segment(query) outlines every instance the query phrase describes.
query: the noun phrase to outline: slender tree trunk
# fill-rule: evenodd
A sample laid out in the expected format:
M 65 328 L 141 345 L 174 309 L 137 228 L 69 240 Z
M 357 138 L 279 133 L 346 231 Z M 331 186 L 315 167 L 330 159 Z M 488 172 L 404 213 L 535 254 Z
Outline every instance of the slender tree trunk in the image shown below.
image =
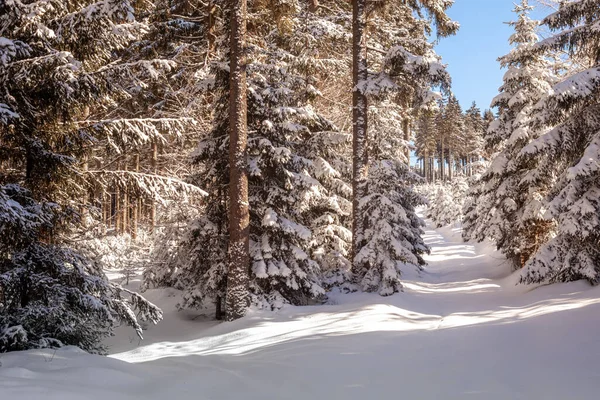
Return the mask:
M 110 223 L 109 215 L 110 207 L 110 196 L 107 192 L 103 190 L 101 194 L 102 220 L 103 224 L 102 229 L 102 234 L 105 235 Z
M 353 9 L 352 22 L 353 42 L 352 46 L 353 66 L 352 76 L 353 84 L 353 112 L 352 116 L 353 132 L 353 222 L 352 228 L 353 238 L 352 248 L 353 264 L 355 265 L 354 258 L 359 250 L 360 233 L 362 229 L 359 208 L 360 199 L 365 195 L 368 171 L 367 130 L 368 126 L 367 113 L 368 108 L 366 95 L 363 90 L 368 77 L 366 50 L 366 37 L 365 33 L 366 23 L 366 0 L 352 0 Z
M 441 145 L 440 164 L 440 173 L 441 181 L 444 182 L 445 180 L 445 154 L 444 139 L 442 136 Z
M 217 296 L 215 302 L 215 319 L 218 320 L 223 320 L 223 305 L 222 298 L 221 296 Z
M 115 187 L 115 234 L 118 235 L 120 234 L 122 226 L 121 213 L 121 195 L 120 190 L 118 184 Z M 117 171 L 121 169 L 121 165 L 120 161 L 118 161 L 116 167 Z
M 411 138 L 410 131 L 410 120 L 408 117 L 403 120 L 402 125 L 403 129 L 404 139 L 406 141 L 407 145 Z M 407 164 L 410 168 L 410 148 L 407 146 L 405 150 L 405 155 L 407 159 Z M 406 105 L 406 106 L 408 110 L 408 105 Z
M 152 146 L 151 165 L 153 173 L 156 175 L 158 170 L 158 145 L 156 141 L 152 141 Z M 154 235 L 156 224 L 156 205 L 154 200 L 150 199 L 150 219 L 151 231 Z
M 134 198 L 132 202 L 133 207 L 132 212 L 131 230 L 131 234 L 133 239 L 137 239 L 138 229 L 140 201 L 139 196 Z M 136 173 L 139 173 L 140 167 L 140 155 L 138 152 L 135 156 L 135 169 Z
M 129 233 L 129 195 L 127 187 L 123 192 L 123 211 L 122 230 L 122 234 Z M 124 171 L 127 172 L 128 168 L 127 159 L 125 160 Z
M 429 161 L 430 161 L 430 180 L 431 182 L 435 182 L 435 159 L 434 161 L 435 154 L 432 154 Z
M 449 155 L 448 170 L 449 181 L 452 181 L 454 165 L 453 155 L 452 152 L 452 148 L 449 148 Z
M 247 118 L 245 37 L 246 33 L 246 13 L 247 5 L 246 0 L 231 0 L 230 65 L 230 91 L 229 106 L 230 138 L 229 159 L 230 171 L 229 194 L 229 264 L 227 280 L 226 311 L 226 320 L 232 321 L 245 315 L 248 305 L 248 288 L 250 259 L 249 252 L 249 213 L 247 163 Z

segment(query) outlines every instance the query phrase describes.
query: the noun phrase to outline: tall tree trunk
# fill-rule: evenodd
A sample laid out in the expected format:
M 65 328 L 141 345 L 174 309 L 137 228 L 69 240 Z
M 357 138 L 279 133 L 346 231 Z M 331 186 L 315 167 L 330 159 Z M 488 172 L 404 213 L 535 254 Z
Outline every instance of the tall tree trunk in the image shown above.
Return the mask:
M 362 227 L 359 211 L 359 201 L 365 194 L 368 170 L 367 122 L 367 100 L 363 87 L 368 77 L 366 51 L 366 37 L 365 33 L 366 23 L 366 0 L 352 0 L 353 9 L 352 22 L 353 42 L 352 46 L 353 66 L 352 76 L 353 80 L 353 112 L 352 116 L 353 132 L 353 220 L 352 231 L 353 235 L 352 250 L 353 261 L 359 249 L 359 238 Z
M 120 234 L 122 226 L 121 213 L 121 192 L 117 182 L 115 185 L 115 211 L 114 216 L 115 214 L 115 234 L 118 235 Z M 117 171 L 121 169 L 121 164 L 119 160 L 116 166 Z
M 250 259 L 249 252 L 249 213 L 247 163 L 247 109 L 246 86 L 246 60 L 245 51 L 246 17 L 247 4 L 245 0 L 231 0 L 230 65 L 230 87 L 229 110 L 230 136 L 229 159 L 230 172 L 229 195 L 229 263 L 227 282 L 226 309 L 226 320 L 231 321 L 244 316 L 248 307 L 248 288 Z
M 450 147 L 448 152 L 449 154 L 448 170 L 449 181 L 452 181 L 453 175 L 454 163 L 452 151 L 452 148 Z
M 152 141 L 152 146 L 151 165 L 153 173 L 156 175 L 158 171 L 158 145 L 156 141 Z M 151 231 L 154 235 L 156 224 L 156 205 L 154 200 L 150 199 L 150 219 Z
M 442 182 L 446 181 L 445 180 L 445 154 L 444 139 L 442 136 L 441 145 L 440 164 L 440 177 Z
M 129 233 L 129 211 L 130 211 L 128 187 L 123 192 L 123 211 L 122 230 L 121 234 Z M 128 168 L 127 159 L 125 159 L 124 171 L 127 172 Z
M 102 228 L 102 235 L 106 235 L 107 228 L 109 227 L 110 223 L 109 215 L 110 207 L 110 194 L 108 194 L 104 189 L 101 194 L 102 214 L 103 225 Z
M 404 138 L 407 144 L 407 146 L 405 150 L 405 155 L 407 159 L 407 164 L 410 168 L 410 158 L 411 152 L 409 147 L 408 146 L 408 141 L 409 143 L 411 138 L 410 131 L 410 120 L 407 116 L 403 121 L 402 123 Z M 408 110 L 408 105 L 406 105 L 406 106 Z
M 435 152 L 430 158 L 430 182 L 435 182 L 435 162 L 434 158 L 435 156 Z
M 130 225 L 131 227 L 131 234 L 133 239 L 137 239 L 140 207 L 140 199 L 137 195 L 132 201 L 133 210 L 132 211 L 132 220 Z M 135 159 L 135 169 L 136 173 L 139 173 L 140 167 L 140 154 L 136 152 Z

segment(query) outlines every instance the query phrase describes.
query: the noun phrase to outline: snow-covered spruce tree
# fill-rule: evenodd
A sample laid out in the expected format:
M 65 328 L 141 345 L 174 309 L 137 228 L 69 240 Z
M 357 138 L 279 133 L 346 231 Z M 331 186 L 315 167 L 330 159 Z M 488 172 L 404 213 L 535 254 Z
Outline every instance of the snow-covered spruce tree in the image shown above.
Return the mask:
M 493 113 L 489 110 L 485 110 L 483 114 L 482 125 L 482 130 L 478 145 L 481 155 L 479 161 L 473 163 L 470 172 L 471 175 L 468 181 L 468 188 L 463 208 L 462 238 L 466 241 L 474 239 L 475 232 L 478 228 L 479 210 L 486 210 L 483 192 L 485 188 L 485 183 L 481 179 L 482 174 L 489 168 L 490 163 L 488 150 L 494 151 L 491 149 L 486 149 L 485 144 L 486 134 L 491 124 L 495 119 Z
M 586 279 L 593 284 L 600 283 L 600 72 L 600 45 L 598 39 L 598 27 L 600 23 L 600 0 L 580 0 L 563 2 L 558 11 L 545 18 L 542 23 L 553 32 L 552 36 L 539 42 L 531 51 L 536 54 L 562 50 L 568 51 L 572 59 L 589 61 L 586 69 L 569 75 L 553 86 L 552 90 L 535 106 L 537 123 L 547 129 L 544 134 L 536 138 L 522 150 L 519 157 L 525 166 L 532 166 L 531 171 L 521 181 L 526 185 L 550 185 L 548 211 L 546 217 L 557 221 L 557 230 L 551 239 L 543 245 L 526 265 L 521 277 L 521 282 L 540 282 L 547 283 Z
M 408 170 L 407 150 L 410 133 L 411 116 L 422 106 L 429 103 L 434 97 L 431 91 L 432 86 L 448 87 L 450 78 L 427 38 L 431 30 L 431 21 L 420 17 L 421 12 L 431 13 L 437 25 L 439 37 L 454 33 L 457 27 L 444 13 L 450 4 L 437 2 L 418 4 L 399 4 L 391 2 L 374 6 L 374 21 L 370 21 L 376 26 L 374 35 L 378 36 L 377 44 L 383 46 L 373 64 L 380 70 L 365 81 L 359 81 L 354 90 L 369 96 L 374 102 L 369 107 L 376 110 L 370 113 L 368 143 L 370 155 L 364 193 L 354 208 L 354 217 L 359 228 L 355 230 L 355 251 L 353 267 L 356 279 L 364 291 L 375 292 L 385 296 L 393 294 L 401 290 L 400 278 L 403 270 L 421 270 L 424 261 L 421 255 L 429 250 L 421 238 L 424 222 L 416 215 L 415 207 L 426 201 L 414 191 L 414 185 L 422 178 Z M 382 19 L 393 20 L 397 25 L 388 30 L 375 23 L 379 14 L 386 14 Z M 391 111 L 400 123 L 388 124 L 391 119 L 385 111 Z M 385 106 L 395 103 L 396 107 Z
M 355 261 L 363 270 L 358 270 L 362 290 L 369 292 L 377 292 L 383 296 L 392 295 L 402 289 L 400 278 L 402 273 L 420 271 L 425 262 L 421 256 L 429 251 L 421 236 L 424 223 L 416 214 L 415 205 L 424 204 L 425 200 L 413 190 L 414 185 L 420 181 L 420 177 L 409 170 L 405 163 L 393 159 L 379 161 L 370 165 L 368 193 L 361 201 L 360 210 L 367 219 L 359 253 L 355 256 Z
M 290 60 L 290 65 L 296 73 L 304 78 L 311 92 L 309 102 L 313 109 L 318 112 L 319 126 L 315 133 L 299 147 L 299 153 L 313 163 L 313 175 L 328 192 L 335 203 L 335 213 L 321 207 L 320 215 L 310 216 L 304 223 L 312 230 L 311 247 L 312 257 L 321 265 L 323 287 L 329 290 L 336 287 L 346 290 L 352 289 L 351 265 L 349 260 L 351 232 L 348 228 L 351 224 L 351 199 L 352 190 L 349 184 L 352 174 L 351 165 L 348 161 L 351 156 L 351 137 L 331 122 L 330 116 L 336 120 L 340 118 L 328 97 L 328 91 L 343 91 L 348 87 L 342 83 L 347 76 L 348 51 L 350 34 L 346 32 L 347 15 L 343 10 L 333 15 L 331 9 L 320 8 L 315 10 L 301 2 L 296 4 L 296 12 L 291 14 L 292 18 L 285 24 L 286 19 L 279 16 L 279 25 L 287 25 L 288 29 L 294 29 L 289 34 L 281 35 L 277 47 L 294 56 Z M 347 6 L 341 3 L 334 6 Z M 323 115 L 326 110 L 329 116 Z
M 189 170 L 187 155 L 196 144 L 205 115 L 199 111 L 200 105 L 204 106 L 204 98 L 195 94 L 193 83 L 205 72 L 203 55 L 198 49 L 208 47 L 205 42 L 195 44 L 193 39 L 204 31 L 196 20 L 203 16 L 186 1 L 153 0 L 139 3 L 146 6 L 133 10 L 143 18 L 144 29 L 132 42 L 117 53 L 118 60 L 111 64 L 118 82 L 110 82 L 112 86 L 119 86 L 123 75 L 133 80 L 104 101 L 100 107 L 92 108 L 88 117 L 78 122 L 80 132 L 97 138 L 88 167 L 88 173 L 98 189 L 91 196 L 98 210 L 102 211 L 102 224 L 105 231 L 118 234 L 129 233 L 135 238 L 139 225 L 154 233 L 156 225 L 169 226 L 170 220 L 188 212 L 194 198 L 201 197 L 197 188 L 184 182 Z
M 487 128 L 485 119 L 474 101 L 472 105 L 465 113 L 465 120 L 466 166 L 468 178 L 467 183 L 468 188 L 465 193 L 465 197 L 463 205 L 462 236 L 467 241 L 471 239 L 471 234 L 477 222 L 477 213 L 478 201 L 484 186 L 480 179 L 482 174 L 489 166 L 488 162 L 485 158 L 485 145 L 484 136 Z
M 529 18 L 529 12 L 534 8 L 529 6 L 527 0 L 523 0 L 515 9 L 519 19 L 511 24 L 516 29 L 509 42 L 515 46 L 508 55 L 500 58 L 501 65 L 508 68 L 499 94 L 491 105 L 499 107 L 499 118 L 490 125 L 487 138 L 488 146 L 499 150 L 488 169 L 482 176 L 484 186 L 477 211 L 477 226 L 473 231 L 472 236 L 479 240 L 491 238 L 512 263 L 515 269 L 520 268 L 546 239 L 550 233 L 551 226 L 542 216 L 543 207 L 542 200 L 545 194 L 544 185 L 535 184 L 527 179 L 530 167 L 518 164 L 517 155 L 525 146 L 539 135 L 539 131 L 531 126 L 535 112 L 532 106 L 548 92 L 554 79 L 550 62 L 542 54 L 530 52 L 538 38 L 536 32 L 539 22 Z
M 94 142 L 94 137 L 79 134 L 75 121 L 87 112 L 88 107 L 100 102 L 113 89 L 108 80 L 114 70 L 107 64 L 112 51 L 122 48 L 141 28 L 133 20 L 133 8 L 126 0 L 104 0 L 99 2 L 75 1 L 0 2 L 0 165 L 0 333 L 0 351 L 68 345 L 76 345 L 90 352 L 103 352 L 102 341 L 120 321 L 132 325 L 140 336 L 142 330 L 133 309 L 138 308 L 140 319 L 157 323 L 162 312 L 135 293 L 125 293 L 119 286 L 109 283 L 97 265 L 69 247 L 69 232 L 81 223 L 81 206 L 87 189 L 82 160 L 87 150 Z
M 479 217 L 478 212 L 486 207 L 481 203 L 485 201 L 486 197 L 482 194 L 485 187 L 485 183 L 481 179 L 482 174 L 489 168 L 490 162 L 484 159 L 482 160 L 471 164 L 471 175 L 467 181 L 467 189 L 464 195 L 465 197 L 462 212 L 463 216 L 462 223 L 462 236 L 465 241 L 469 241 L 475 238 L 472 236 L 475 230 L 478 226 L 478 221 Z
M 251 248 L 250 283 L 251 305 L 264 308 L 277 308 L 286 303 L 305 304 L 323 301 L 325 292 L 322 282 L 324 272 L 330 285 L 347 280 L 349 263 L 347 259 L 349 232 L 343 225 L 349 214 L 349 202 L 343 198 L 350 189 L 344 179 L 348 171 L 336 169 L 345 165 L 336 153 L 336 147 L 347 144 L 348 136 L 343 134 L 312 107 L 311 102 L 319 93 L 315 88 L 311 76 L 302 69 L 308 65 L 292 44 L 296 29 L 302 29 L 293 20 L 272 11 L 263 4 L 257 4 L 249 10 L 249 63 L 248 67 L 249 187 Z M 227 147 L 227 63 L 215 63 L 214 88 L 218 90 L 214 108 L 214 128 L 201 142 L 194 154 L 194 161 L 198 168 L 197 183 L 208 191 L 209 197 L 202 217 L 193 223 L 180 251 L 189 255 L 178 260 L 190 260 L 174 270 L 176 286 L 185 290 L 182 307 L 199 307 L 221 302 L 225 293 L 227 227 L 226 213 L 227 207 L 228 163 L 224 151 Z M 271 15 L 281 23 L 276 30 L 265 20 L 265 15 Z M 294 7 L 286 12 L 293 17 L 298 10 Z M 327 275 L 324 270 L 331 268 L 331 274 Z M 223 62 L 228 55 L 221 54 Z

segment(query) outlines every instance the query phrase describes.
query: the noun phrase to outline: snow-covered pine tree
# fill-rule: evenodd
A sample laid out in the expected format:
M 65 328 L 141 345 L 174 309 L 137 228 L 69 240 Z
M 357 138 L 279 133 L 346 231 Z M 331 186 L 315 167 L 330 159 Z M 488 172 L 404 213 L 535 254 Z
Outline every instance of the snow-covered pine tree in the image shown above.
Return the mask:
M 539 131 L 532 127 L 532 119 L 535 113 L 532 106 L 548 92 L 554 79 L 550 62 L 543 54 L 530 52 L 538 39 L 536 30 L 540 22 L 530 19 L 529 14 L 532 9 L 527 0 L 523 0 L 514 10 L 518 15 L 517 21 L 510 23 L 516 30 L 509 40 L 514 47 L 509 54 L 499 59 L 502 66 L 507 67 L 500 93 L 493 101 L 492 106 L 499 107 L 499 117 L 491 124 L 486 138 L 488 147 L 500 150 L 482 177 L 484 185 L 476 212 L 477 218 L 477 226 L 473 228 L 469 227 L 467 234 L 480 240 L 491 238 L 512 263 L 515 269 L 520 268 L 546 239 L 550 232 L 550 224 L 542 218 L 544 186 L 521 180 L 529 174 L 529 168 L 518 164 L 517 155 L 525 146 L 539 135 Z
M 489 165 L 485 158 L 485 133 L 487 129 L 487 125 L 493 121 L 493 116 L 489 110 L 486 110 L 483 116 L 474 101 L 472 105 L 465 113 L 465 118 L 466 136 L 465 141 L 467 145 L 466 150 L 466 165 L 468 178 L 467 183 L 468 189 L 465 193 L 464 205 L 463 206 L 462 236 L 466 241 L 471 240 L 471 235 L 476 226 L 478 217 L 477 212 L 479 199 L 483 190 L 484 186 L 480 179 L 482 174 Z
M 521 277 L 521 282 L 542 282 L 546 283 L 585 279 L 596 285 L 600 282 L 600 79 L 600 45 L 598 41 L 598 27 L 600 23 L 600 1 L 596 0 L 563 1 L 558 10 L 544 19 L 543 24 L 552 31 L 553 35 L 537 43 L 530 51 L 535 55 L 560 50 L 567 51 L 571 58 L 580 62 L 587 59 L 587 68 L 568 75 L 554 85 L 552 89 L 535 107 L 537 123 L 546 129 L 543 135 L 536 138 L 520 152 L 519 159 L 527 166 L 532 166 L 530 173 L 523 177 L 522 184 L 539 186 L 550 184 L 547 218 L 557 220 L 557 232 L 535 255 L 526 265 Z
M 360 243 L 360 250 L 354 259 L 360 269 L 355 270 L 362 290 L 369 292 L 376 292 L 383 296 L 391 295 L 401 290 L 402 286 L 400 280 L 401 274 L 419 272 L 425 263 L 422 255 L 429 251 L 421 236 L 424 223 L 416 214 L 415 205 L 425 204 L 425 200 L 413 190 L 414 186 L 421 179 L 407 168 L 406 164 L 396 159 L 385 159 L 371 164 L 369 175 L 369 192 L 361 201 L 360 211 L 367 221 Z
M 116 285 L 109 283 L 97 265 L 69 247 L 69 232 L 80 225 L 82 201 L 87 191 L 83 159 L 96 138 L 78 133 L 76 121 L 87 113 L 88 107 L 98 104 L 112 90 L 120 90 L 110 85 L 117 69 L 107 64 L 113 51 L 122 49 L 141 28 L 133 19 L 133 9 L 128 0 L 113 0 L 64 2 L 51 0 L 28 2 L 0 1 L 0 164 L 0 293 L 0 351 L 68 345 L 76 345 L 90 352 L 103 352 L 102 341 L 120 321 L 132 325 L 141 337 L 142 330 L 137 318 L 157 322 L 161 317 L 161 311 L 135 293 L 128 293 Z M 123 76 L 122 83 L 127 86 L 131 81 Z M 136 306 L 140 312 L 138 317 L 133 310 Z
M 320 94 L 313 85 L 314 81 L 305 68 L 310 67 L 295 38 L 307 27 L 294 18 L 300 10 L 295 7 L 286 10 L 270 8 L 269 4 L 259 3 L 249 9 L 250 27 L 248 34 L 250 62 L 248 66 L 249 188 L 251 248 L 250 282 L 251 305 L 264 308 L 277 308 L 286 303 L 305 304 L 323 301 L 325 292 L 322 281 L 324 269 L 332 267 L 328 282 L 332 284 L 347 280 L 349 230 L 343 226 L 349 215 L 349 202 L 343 198 L 348 195 L 349 187 L 344 178 L 349 172 L 335 149 L 347 143 L 348 137 L 315 110 L 310 102 Z M 227 148 L 226 122 L 227 98 L 227 54 L 220 53 L 221 61 L 215 64 L 214 88 L 218 90 L 214 107 L 214 128 L 201 142 L 193 156 L 198 169 L 197 181 L 209 194 L 203 216 L 191 224 L 189 234 L 179 250 L 178 260 L 186 261 L 173 269 L 175 285 L 185 291 L 181 307 L 199 307 L 221 302 L 225 293 L 226 258 L 224 250 L 228 242 L 226 212 L 228 201 L 226 193 L 228 163 L 223 150 Z M 225 33 L 223 25 L 218 23 L 216 32 Z
M 133 10 L 143 21 L 144 30 L 125 47 L 116 53 L 118 60 L 110 64 L 120 75 L 114 77 L 122 81 L 121 75 L 132 78 L 131 82 L 103 101 L 100 107 L 92 108 L 88 117 L 78 121 L 80 132 L 97 138 L 88 163 L 88 173 L 96 188 L 90 198 L 102 213 L 103 226 L 112 234 L 111 227 L 119 234 L 130 233 L 135 237 L 139 221 L 152 233 L 159 222 L 167 222 L 175 214 L 183 211 L 201 194 L 199 189 L 184 182 L 189 171 L 186 155 L 196 143 L 205 116 L 199 109 L 204 103 L 204 98 L 195 95 L 194 84 L 207 68 L 203 68 L 204 54 L 199 49 L 208 47 L 206 42 L 196 44 L 195 37 L 204 33 L 198 20 L 204 16 L 186 1 L 153 0 L 139 3 L 145 6 Z M 114 87 L 120 83 L 110 82 Z
M 407 148 L 410 137 L 409 127 L 415 111 L 436 97 L 431 90 L 434 86 L 448 87 L 450 78 L 427 38 L 432 29 L 430 20 L 421 17 L 421 13 L 429 13 L 435 21 L 440 38 L 454 33 L 458 27 L 444 13 L 451 3 L 434 1 L 421 4 L 384 2 L 373 5 L 373 36 L 377 37 L 375 52 L 372 64 L 380 70 L 366 80 L 359 78 L 354 90 L 362 92 L 373 99 L 371 108 L 381 105 L 387 105 L 371 114 L 376 119 L 369 124 L 369 145 L 370 157 L 364 183 L 367 195 L 354 192 L 354 216 L 356 225 L 354 241 L 355 249 L 353 267 L 356 278 L 363 290 L 387 296 L 401 290 L 400 275 L 408 270 L 420 270 L 424 262 L 422 254 L 429 251 L 421 236 L 424 223 L 416 214 L 415 207 L 426 201 L 414 191 L 414 185 L 421 179 L 408 168 Z M 396 114 L 395 119 L 400 118 L 401 124 L 377 124 L 377 120 L 393 119 L 386 115 L 387 109 Z M 387 30 L 384 23 L 378 23 L 378 19 L 394 21 L 393 28 Z M 397 107 L 386 107 L 391 103 Z
M 346 21 L 350 22 L 350 15 L 341 7 L 347 7 L 347 3 L 334 3 L 330 7 L 340 7 L 339 13 L 334 13 L 329 7 L 312 10 L 303 3 L 297 3 L 297 10 L 292 19 L 293 33 L 282 36 L 279 47 L 295 56 L 291 64 L 295 71 L 306 80 L 313 93 L 310 97 L 311 108 L 318 112 L 320 129 L 298 149 L 299 153 L 314 163 L 314 176 L 329 193 L 337 204 L 334 213 L 323 208 L 324 214 L 312 216 L 304 222 L 312 230 L 311 249 L 312 257 L 320 264 L 323 275 L 323 287 L 327 289 L 338 287 L 347 290 L 351 289 L 351 267 L 350 263 L 351 225 L 351 190 L 352 166 L 348 161 L 351 156 L 351 136 L 341 131 L 333 122 L 331 118 L 346 123 L 346 108 L 341 116 L 331 102 L 329 92 L 339 90 L 342 94 L 347 87 L 344 83 L 347 78 L 348 52 L 350 34 L 347 30 Z

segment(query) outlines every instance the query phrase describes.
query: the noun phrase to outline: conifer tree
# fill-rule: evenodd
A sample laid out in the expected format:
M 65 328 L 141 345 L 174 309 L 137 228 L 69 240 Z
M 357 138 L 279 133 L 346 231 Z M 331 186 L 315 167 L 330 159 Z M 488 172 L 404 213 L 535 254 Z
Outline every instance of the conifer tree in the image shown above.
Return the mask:
M 542 206 L 541 200 L 545 194 L 543 186 L 527 184 L 521 180 L 528 174 L 528 169 L 521 166 L 516 162 L 518 154 L 528 143 L 539 135 L 539 131 L 532 127 L 533 105 L 550 90 L 550 84 L 554 79 L 549 61 L 542 55 L 530 52 L 538 38 L 536 32 L 539 22 L 529 18 L 529 12 L 534 9 L 524 0 L 514 10 L 518 15 L 517 21 L 510 23 L 516 29 L 509 42 L 515 46 L 508 55 L 500 58 L 500 63 L 508 68 L 499 94 L 491 104 L 499 108 L 499 117 L 491 124 L 486 138 L 488 147 L 500 150 L 482 177 L 484 185 L 477 212 L 477 226 L 474 230 L 474 236 L 479 240 L 491 238 L 512 263 L 515 269 L 521 268 L 549 233 L 550 226 L 543 219 L 541 214 Z
M 278 308 L 285 304 L 310 304 L 325 300 L 325 288 L 350 281 L 348 260 L 350 236 L 348 221 L 350 214 L 348 178 L 351 172 L 341 156 L 340 147 L 347 147 L 349 138 L 315 109 L 312 103 L 320 95 L 310 74 L 315 63 L 306 59 L 306 26 L 304 18 L 295 19 L 298 9 L 274 9 L 262 3 L 249 8 L 248 18 L 253 21 L 248 32 L 248 153 L 250 222 L 250 260 L 246 267 L 249 272 L 250 304 L 260 308 Z M 182 307 L 200 307 L 222 302 L 226 292 L 227 260 L 224 256 L 228 241 L 226 212 L 229 202 L 225 188 L 228 184 L 228 161 L 222 154 L 227 145 L 227 104 L 228 84 L 227 53 L 216 53 L 215 74 L 209 78 L 209 89 L 215 96 L 212 130 L 201 141 L 193 156 L 197 171 L 194 181 L 209 193 L 202 217 L 190 223 L 188 233 L 178 248 L 178 255 L 166 274 L 173 285 L 184 290 Z M 220 16 L 214 30 L 221 39 L 225 34 L 223 20 Z
M 433 87 L 448 88 L 450 79 L 439 57 L 435 54 L 427 36 L 432 30 L 431 21 L 420 17 L 420 13 L 429 13 L 436 24 L 438 36 L 442 37 L 454 33 L 458 26 L 447 17 L 445 11 L 451 4 L 443 2 L 403 3 L 383 2 L 372 6 L 374 22 L 378 20 L 378 15 L 386 15 L 380 18 L 394 21 L 407 30 L 402 32 L 386 30 L 382 24 L 376 24 L 375 32 L 384 48 L 373 57 L 373 64 L 380 70 L 367 79 L 357 81 L 354 90 L 362 90 L 381 109 L 370 115 L 377 117 L 368 132 L 370 155 L 365 183 L 368 188 L 368 193 L 354 191 L 353 212 L 355 222 L 353 271 L 361 289 L 387 296 L 401 290 L 400 278 L 402 271 L 415 270 L 419 271 L 424 263 L 422 254 L 429 250 L 421 238 L 423 222 L 416 214 L 415 207 L 424 203 L 424 199 L 414 192 L 414 185 L 421 179 L 408 169 L 408 142 L 412 117 L 422 106 L 431 102 L 437 95 L 431 92 Z M 385 112 L 396 113 L 396 119 L 400 118 L 401 124 L 378 124 L 376 120 L 385 121 L 388 117 Z M 361 125 L 366 129 L 366 123 Z
M 480 110 L 474 101 L 472 105 L 465 113 L 465 128 L 464 147 L 462 153 L 464 158 L 464 163 L 467 169 L 466 173 L 470 176 L 474 174 L 478 168 L 478 164 L 483 156 L 484 138 L 484 121 Z
M 600 22 L 600 1 L 596 0 L 564 1 L 557 11 L 544 19 L 543 24 L 554 34 L 546 39 L 539 41 L 531 50 L 533 56 L 550 53 L 558 50 L 567 51 L 571 59 L 587 60 L 587 67 L 581 71 L 569 74 L 553 86 L 552 90 L 535 107 L 538 125 L 544 130 L 541 136 L 535 138 L 519 154 L 518 160 L 531 171 L 521 179 L 522 184 L 547 188 L 549 204 L 546 218 L 557 222 L 556 233 L 543 245 L 526 265 L 521 278 L 522 282 L 561 282 L 585 278 L 593 284 L 600 282 L 600 187 L 600 163 L 600 50 L 597 27 Z
M 0 173 L 0 289 L 0 351 L 75 345 L 92 352 L 104 352 L 102 341 L 120 321 L 131 324 L 141 338 L 142 330 L 133 308 L 139 308 L 141 319 L 156 322 L 161 318 L 161 311 L 136 294 L 108 282 L 98 265 L 73 249 L 69 242 L 70 232 L 81 225 L 83 201 L 88 187 L 84 160 L 96 137 L 78 132 L 76 121 L 85 116 L 89 108 L 105 100 L 112 93 L 124 90 L 135 81 L 140 82 L 152 65 L 118 65 L 110 63 L 112 52 L 125 48 L 143 27 L 134 22 L 134 9 L 128 0 L 102 0 L 98 2 L 86 1 L 0 2 L 0 125 L 1 139 L 0 162 L 3 167 Z

